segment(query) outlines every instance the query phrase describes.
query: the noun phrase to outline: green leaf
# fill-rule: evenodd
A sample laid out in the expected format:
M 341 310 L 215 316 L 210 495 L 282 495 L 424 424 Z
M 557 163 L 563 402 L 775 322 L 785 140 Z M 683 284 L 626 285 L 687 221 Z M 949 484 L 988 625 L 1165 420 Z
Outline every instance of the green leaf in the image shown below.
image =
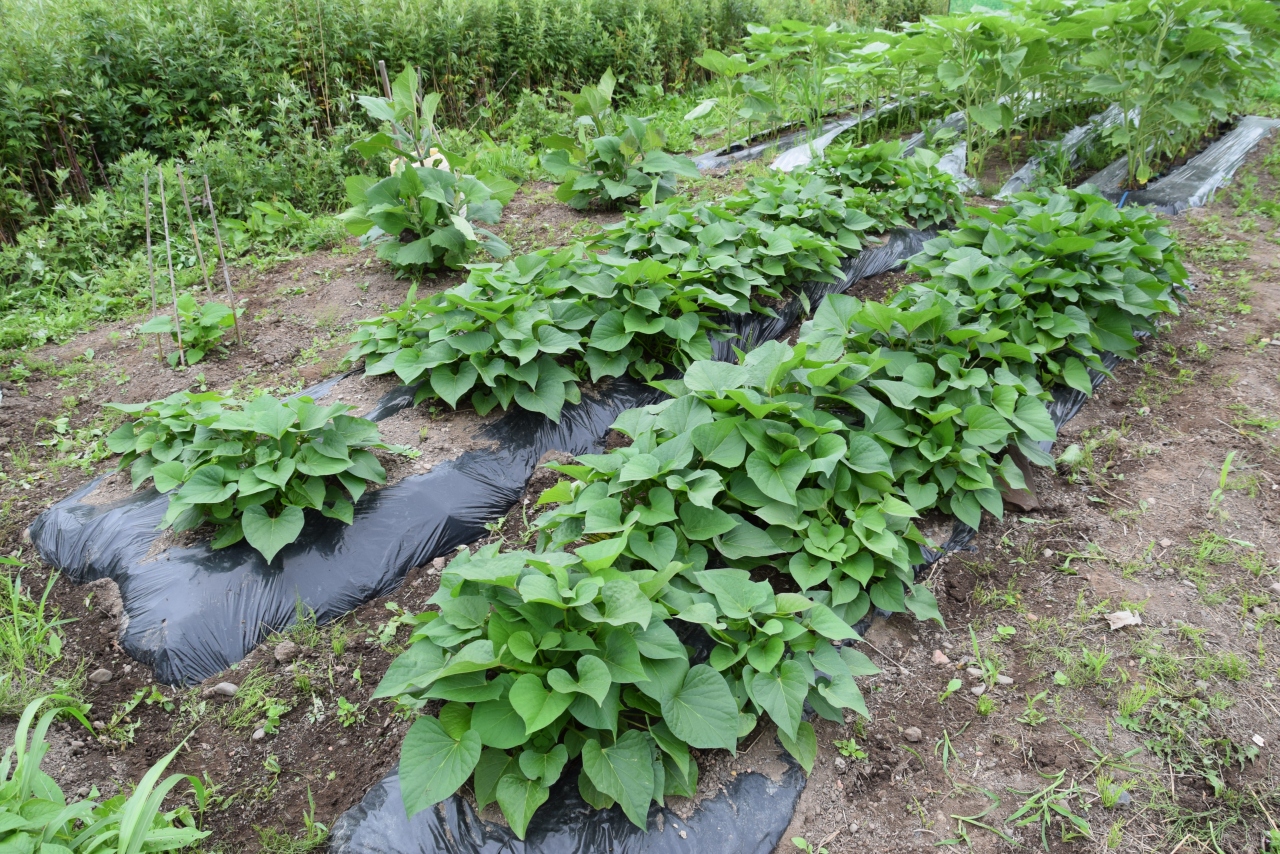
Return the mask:
M 433 717 L 423 716 L 416 720 L 406 735 L 401 749 L 400 778 L 404 803 L 410 816 L 443 800 L 456 792 L 470 776 L 480 757 L 482 748 L 480 736 L 471 729 L 456 739 L 447 734 L 439 721 Z
M 526 728 L 526 735 L 530 735 L 548 726 L 567 710 L 573 699 L 573 695 L 554 691 L 547 691 L 539 677 L 531 673 L 526 673 L 518 678 L 511 689 L 509 702 L 525 722 Z
M 727 683 L 722 675 L 709 665 L 702 664 L 689 669 L 681 685 L 670 698 L 662 701 L 663 718 L 672 732 L 691 746 L 704 749 L 721 748 L 735 751 L 738 708 Z
M 802 666 L 794 660 L 782 661 L 778 673 L 756 673 L 750 685 L 750 694 L 759 707 L 769 714 L 778 727 L 779 733 L 795 739 L 803 710 L 804 701 L 808 691 L 808 679 Z
M 639 730 L 628 730 L 610 747 L 602 748 L 596 739 L 588 739 L 582 749 L 583 770 L 598 791 L 614 799 L 632 822 L 642 829 L 647 829 L 647 817 L 654 786 L 653 749 L 650 738 Z
M 937 601 L 932 592 L 925 586 L 921 584 L 916 584 L 911 586 L 911 593 L 905 599 L 906 606 L 910 609 L 917 619 L 923 621 L 933 619 L 945 627 L 945 624 L 939 610 Z
M 503 814 L 512 830 L 520 839 L 524 839 L 527 832 L 528 825 L 536 810 L 549 799 L 550 787 L 534 780 L 528 780 L 514 774 L 506 774 L 498 780 L 495 791 L 496 799 Z M 564 750 L 563 745 L 556 745 L 560 750 Z M 528 755 L 527 751 L 521 757 Z
M 298 538 L 304 525 L 304 514 L 301 508 L 293 506 L 286 506 L 277 517 L 272 518 L 261 505 L 249 507 L 244 511 L 241 522 L 245 538 L 251 546 L 262 554 L 269 564 L 278 552 Z
M 568 753 L 564 744 L 556 744 L 549 752 L 541 753 L 527 748 L 520 754 L 519 765 L 522 772 L 531 780 L 541 780 L 543 784 L 549 786 L 558 780 L 568 759 Z
M 507 698 L 479 702 L 473 707 L 472 720 L 473 731 L 477 732 L 484 746 L 505 750 L 519 746 L 527 740 L 526 724 Z
M 801 722 L 794 738 L 789 735 L 779 727 L 778 736 L 780 741 L 789 754 L 797 760 L 807 773 L 811 773 L 817 754 L 817 743 L 816 734 L 811 724 L 807 722 Z
M 612 683 L 612 678 L 606 664 L 596 656 L 584 655 L 577 660 L 576 667 L 578 677 L 575 681 L 565 670 L 557 668 L 548 672 L 547 677 L 548 684 L 557 691 L 563 694 L 582 693 L 594 699 L 598 705 L 602 705 Z
M 682 531 L 689 540 L 708 540 L 733 530 L 738 524 L 738 520 L 729 514 L 718 508 L 708 508 L 689 503 L 680 504 L 679 512 Z
M 765 452 L 758 450 L 749 455 L 746 460 L 746 470 L 750 478 L 763 493 L 773 499 L 791 505 L 796 504 L 795 491 L 809 470 L 810 460 L 802 451 L 792 449 L 785 452 L 777 465 L 773 464 Z

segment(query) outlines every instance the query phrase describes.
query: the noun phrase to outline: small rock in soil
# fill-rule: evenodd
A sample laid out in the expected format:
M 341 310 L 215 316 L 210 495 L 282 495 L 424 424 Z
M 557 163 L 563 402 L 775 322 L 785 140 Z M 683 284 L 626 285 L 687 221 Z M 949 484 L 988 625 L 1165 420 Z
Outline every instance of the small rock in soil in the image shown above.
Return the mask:
M 983 676 L 983 671 L 976 667 L 968 667 L 965 672 L 971 677 L 975 678 L 979 678 Z
M 89 675 L 88 680 L 97 684 L 103 684 L 111 680 L 113 673 L 105 668 L 98 668 Z
M 276 661 L 280 664 L 286 664 L 294 660 L 300 652 L 300 648 L 298 644 L 289 640 L 284 640 L 275 647 L 273 654 Z
M 252 736 L 252 740 L 257 741 L 262 740 L 265 736 L 265 729 L 259 728 L 253 732 Z
M 996 680 L 1000 685 L 1005 686 L 1009 686 L 1014 684 L 1014 680 L 1010 677 L 1004 674 L 1000 674 L 996 676 Z
M 950 658 L 940 650 L 934 650 L 932 657 L 933 663 L 939 665 L 945 665 L 951 662 Z
M 1173 545 L 1173 540 L 1166 538 L 1162 538 L 1159 543 L 1162 548 L 1168 548 Z
M 439 556 L 434 559 L 432 563 L 433 568 L 437 571 L 443 570 L 447 564 L 447 559 L 443 556 Z
M 1280 582 L 1271 585 L 1267 588 L 1272 594 L 1280 595 Z
M 976 696 L 981 696 L 985 693 L 986 689 L 986 685 L 978 685 L 971 688 L 971 692 Z
M 1208 682 L 1205 680 L 1196 680 L 1194 684 L 1197 689 L 1201 691 L 1207 691 L 1210 687 Z
M 76 750 L 81 749 L 85 747 L 85 742 L 80 740 L 74 740 L 70 742 L 71 749 Z
M 234 697 L 238 690 L 238 686 L 229 682 L 220 682 L 212 688 L 212 693 L 219 696 Z
M 77 795 L 82 798 L 87 798 L 90 793 L 90 787 L 80 787 L 77 791 Z
M 908 742 L 916 743 L 922 740 L 922 731 L 917 727 L 912 726 L 905 729 L 903 733 L 904 736 Z
M 837 757 L 834 761 L 834 766 L 837 772 L 838 773 L 843 774 L 847 769 L 847 762 L 841 757 Z
M 1266 743 L 1265 739 L 1259 734 L 1254 734 L 1252 737 L 1252 741 L 1259 747 L 1265 747 Z

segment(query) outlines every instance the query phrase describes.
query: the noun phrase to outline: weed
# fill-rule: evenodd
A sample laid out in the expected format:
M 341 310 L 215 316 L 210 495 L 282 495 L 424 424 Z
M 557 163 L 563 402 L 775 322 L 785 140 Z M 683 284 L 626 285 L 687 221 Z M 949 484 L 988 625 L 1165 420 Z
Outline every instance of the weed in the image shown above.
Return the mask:
M 854 738 L 842 740 L 837 740 L 833 741 L 833 745 L 839 752 L 842 756 L 860 761 L 864 761 L 868 759 L 868 754 L 858 746 Z
M 1026 694 L 1025 697 L 1027 706 L 1024 712 L 1016 718 L 1017 721 L 1033 728 L 1040 725 L 1048 720 L 1047 716 L 1037 708 L 1037 704 L 1047 698 L 1047 690 L 1036 695 Z
M 828 849 L 824 847 L 816 847 L 811 843 L 807 841 L 804 837 L 793 837 L 791 842 L 799 849 L 807 854 L 828 854 Z
M 346 728 L 361 723 L 365 720 L 365 714 L 360 708 L 359 704 L 354 704 L 349 701 L 343 696 L 339 696 L 337 700 L 337 717 L 342 727 Z
M 996 705 L 993 699 L 988 694 L 984 694 L 978 698 L 975 709 L 978 714 L 984 717 L 988 716 L 995 711 Z
M 227 719 L 227 724 L 235 729 L 246 729 L 260 727 L 268 734 L 278 733 L 280 718 L 293 709 L 291 704 L 274 696 L 269 693 L 274 685 L 272 678 L 258 668 L 254 668 L 242 681 L 235 695 L 235 704 Z
M 23 583 L 21 571 L 25 564 L 13 557 L 0 557 L 0 624 L 0 715 L 18 714 L 29 702 L 53 689 L 60 694 L 76 694 L 83 666 L 77 667 L 72 675 L 60 679 L 52 671 L 62 658 L 62 638 L 57 628 L 72 621 L 61 618 L 47 602 L 57 576 L 51 575 L 39 599 L 34 599 Z M 11 574 L 4 569 L 15 566 L 19 570 Z
M 1073 799 L 1080 801 L 1082 790 L 1073 782 L 1069 785 L 1065 784 L 1066 769 L 1052 776 L 1044 775 L 1051 781 L 1049 785 L 1038 791 L 1024 791 L 1011 788 L 1009 790 L 1030 797 L 1005 821 L 1019 827 L 1038 825 L 1044 850 L 1049 851 L 1049 832 L 1055 820 L 1060 824 L 1062 842 L 1068 842 L 1075 838 L 1093 836 L 1088 821 L 1072 812 L 1071 803 Z
M 955 678 L 950 681 L 938 697 L 938 703 L 945 703 L 948 698 L 963 686 L 962 680 Z

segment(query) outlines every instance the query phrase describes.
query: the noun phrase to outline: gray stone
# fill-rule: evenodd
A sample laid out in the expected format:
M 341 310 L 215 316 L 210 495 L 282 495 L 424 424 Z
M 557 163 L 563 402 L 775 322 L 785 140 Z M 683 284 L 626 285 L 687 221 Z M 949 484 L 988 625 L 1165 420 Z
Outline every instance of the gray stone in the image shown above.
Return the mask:
M 274 658 L 280 664 L 286 664 L 294 660 L 300 653 L 301 649 L 298 644 L 290 640 L 285 640 L 278 644 L 273 651 Z
M 922 731 L 917 727 L 912 726 L 905 729 L 903 733 L 904 736 L 908 742 L 915 743 L 920 742 L 922 738 Z
M 234 697 L 238 690 L 238 686 L 229 682 L 220 682 L 212 688 L 212 693 L 219 696 Z
M 1201 691 L 1207 691 L 1210 687 L 1208 682 L 1205 680 L 1196 680 L 1194 684 L 1197 689 Z
M 113 675 L 111 671 L 105 668 L 98 668 L 88 676 L 89 681 L 98 684 L 103 684 L 110 681 Z
M 998 674 L 996 680 L 1001 686 L 1010 686 L 1014 684 L 1014 680 L 1010 677 L 1003 674 Z
M 982 696 L 986 691 L 986 685 L 978 685 L 971 688 L 970 691 L 976 696 Z
M 264 728 L 258 728 L 253 732 L 252 736 L 252 740 L 256 741 L 260 741 L 265 737 L 266 733 Z
M 80 740 L 72 740 L 70 744 L 71 749 L 76 750 L 83 749 L 85 746 L 85 742 Z
M 1171 539 L 1165 538 L 1160 540 L 1160 546 L 1163 548 L 1168 548 L 1173 545 L 1173 541 Z
M 983 675 L 983 671 L 976 667 L 968 667 L 965 672 L 971 677 L 976 678 L 981 678 Z
M 1280 595 L 1280 581 L 1269 586 L 1267 589 L 1271 594 Z
M 836 757 L 834 761 L 834 766 L 837 772 L 837 773 L 844 774 L 847 769 L 847 763 L 843 757 Z

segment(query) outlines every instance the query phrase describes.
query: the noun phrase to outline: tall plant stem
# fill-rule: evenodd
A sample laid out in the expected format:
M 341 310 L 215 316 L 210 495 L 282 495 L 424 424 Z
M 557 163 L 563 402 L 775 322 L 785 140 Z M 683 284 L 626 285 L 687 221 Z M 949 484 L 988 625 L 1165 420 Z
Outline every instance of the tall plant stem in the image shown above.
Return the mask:
M 187 191 L 183 171 L 181 165 L 177 164 L 175 169 L 180 185 L 181 193 L 192 234 L 197 256 L 207 293 L 212 293 L 212 286 L 207 271 Z
M 161 202 L 169 277 L 171 285 L 171 293 L 174 309 L 175 329 L 176 329 L 180 363 L 186 367 L 185 350 L 182 339 L 180 312 L 178 308 L 176 290 L 176 279 L 174 274 L 169 226 L 167 215 L 167 205 L 163 182 L 163 170 L 161 166 L 158 170 L 159 178 L 158 186 Z
M 203 176 L 206 201 L 210 214 L 220 261 L 223 269 L 225 286 L 229 303 L 232 309 L 233 322 L 238 344 L 243 344 L 240 328 L 238 324 L 238 313 L 235 306 L 228 266 L 217 222 L 215 209 L 211 194 L 208 176 Z
M 149 193 L 149 171 L 144 173 L 144 208 L 145 230 L 149 279 L 151 298 L 151 311 L 153 318 L 158 312 L 158 304 L 155 279 L 152 244 Z M 163 360 L 164 354 L 161 335 L 157 332 L 156 341 L 159 355 Z

